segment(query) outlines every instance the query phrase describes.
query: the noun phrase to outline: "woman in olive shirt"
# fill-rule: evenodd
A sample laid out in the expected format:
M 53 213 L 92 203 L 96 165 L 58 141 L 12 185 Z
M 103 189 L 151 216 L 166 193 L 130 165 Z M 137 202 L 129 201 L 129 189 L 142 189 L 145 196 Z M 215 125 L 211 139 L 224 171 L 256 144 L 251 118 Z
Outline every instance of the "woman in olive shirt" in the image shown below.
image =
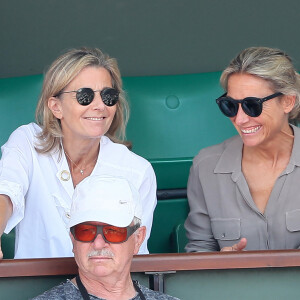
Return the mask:
M 292 64 L 291 59 L 282 50 L 262 47 L 253 47 L 244 50 L 232 61 L 222 74 L 220 81 L 226 93 L 216 100 L 222 113 L 229 118 L 239 135 L 231 138 L 220 144 L 201 150 L 194 160 L 190 173 L 188 185 L 188 196 L 190 211 L 185 224 L 189 241 L 185 251 L 218 251 L 278 249 L 297 249 L 300 245 L 300 129 L 290 124 L 290 120 L 297 119 L 299 113 L 300 79 Z

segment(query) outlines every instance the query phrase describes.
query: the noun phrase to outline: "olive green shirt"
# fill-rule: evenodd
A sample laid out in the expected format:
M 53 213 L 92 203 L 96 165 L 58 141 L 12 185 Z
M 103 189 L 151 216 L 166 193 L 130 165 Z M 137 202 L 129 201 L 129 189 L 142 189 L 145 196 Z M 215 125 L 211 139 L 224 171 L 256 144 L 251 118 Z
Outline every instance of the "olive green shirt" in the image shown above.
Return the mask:
M 188 184 L 188 199 L 190 207 L 190 212 L 185 224 L 189 241 L 185 248 L 187 252 L 204 251 L 218 251 L 222 248 L 236 243 L 243 237 L 247 238 L 247 250 L 284 249 L 298 249 L 300 245 L 300 128 L 291 125 L 294 131 L 294 143 L 290 160 L 286 168 L 278 178 L 273 188 L 264 213 L 260 212 L 254 203 L 244 176 L 241 169 L 242 152 L 243 144 L 242 139 L 238 136 L 233 137 L 220 144 L 201 150 L 198 155 L 194 158 L 190 173 Z

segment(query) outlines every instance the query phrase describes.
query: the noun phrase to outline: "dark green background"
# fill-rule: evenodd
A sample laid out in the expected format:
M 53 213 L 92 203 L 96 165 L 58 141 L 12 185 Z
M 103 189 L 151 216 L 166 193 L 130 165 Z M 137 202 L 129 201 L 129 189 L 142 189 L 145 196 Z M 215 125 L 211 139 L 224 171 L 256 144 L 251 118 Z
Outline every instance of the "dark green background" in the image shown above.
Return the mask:
M 60 54 L 67 49 L 84 45 L 98 47 L 118 59 L 123 76 L 157 75 L 195 73 L 222 70 L 233 56 L 246 47 L 262 45 L 281 48 L 293 57 L 296 67 L 300 70 L 300 0 L 254 0 L 250 1 L 238 0 L 49 0 L 0 0 L 0 77 L 7 77 L 40 74 Z

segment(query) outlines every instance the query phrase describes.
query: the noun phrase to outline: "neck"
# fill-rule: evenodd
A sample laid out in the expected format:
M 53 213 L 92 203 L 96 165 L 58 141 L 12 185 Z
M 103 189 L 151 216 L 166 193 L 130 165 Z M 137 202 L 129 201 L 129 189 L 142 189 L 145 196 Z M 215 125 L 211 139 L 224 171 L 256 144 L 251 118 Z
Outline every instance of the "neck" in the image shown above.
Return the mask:
M 92 139 L 85 142 L 78 142 L 70 141 L 63 139 L 63 148 L 66 154 L 66 155 L 73 164 L 75 163 L 76 165 L 80 166 L 89 164 L 97 159 L 99 152 L 100 143 L 100 139 Z
M 82 283 L 86 289 L 88 293 L 103 299 L 118 300 L 127 300 L 133 298 L 136 294 L 136 292 L 131 279 L 129 272 L 127 276 L 123 276 L 119 278 L 110 278 L 112 277 L 106 278 L 105 277 L 99 278 L 91 278 L 84 273 L 79 271 L 79 275 Z M 75 279 L 72 279 L 72 282 L 76 285 Z
M 244 146 L 243 152 L 243 156 L 253 157 L 260 158 L 266 160 L 278 161 L 280 159 L 284 157 L 288 158 L 291 156 L 294 140 L 293 130 L 289 126 L 282 129 L 276 137 L 269 141 L 263 144 L 256 147 L 250 147 Z

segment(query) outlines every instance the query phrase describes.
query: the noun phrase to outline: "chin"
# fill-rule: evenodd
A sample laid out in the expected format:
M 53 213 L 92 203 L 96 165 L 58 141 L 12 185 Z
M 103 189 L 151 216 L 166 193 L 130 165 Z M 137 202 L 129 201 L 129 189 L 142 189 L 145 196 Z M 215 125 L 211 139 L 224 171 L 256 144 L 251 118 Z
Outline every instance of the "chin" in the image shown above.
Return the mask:
M 260 141 L 257 137 L 251 136 L 252 137 L 243 135 L 241 137 L 243 141 L 244 146 L 250 147 L 254 147 L 259 145 L 260 143 L 261 145 L 261 139 Z
M 101 132 L 97 131 L 99 132 L 93 131 L 95 132 L 88 132 L 86 135 L 87 138 L 94 139 L 98 139 L 102 137 L 102 136 L 106 134 L 102 131 Z
M 243 139 L 243 142 L 244 146 L 250 147 L 254 147 L 259 146 L 264 142 L 262 140 L 254 139 Z
M 111 275 L 112 271 L 109 267 L 109 269 L 104 268 L 100 268 L 99 267 L 95 268 L 92 272 L 91 270 L 91 273 L 95 278 L 103 277 Z

